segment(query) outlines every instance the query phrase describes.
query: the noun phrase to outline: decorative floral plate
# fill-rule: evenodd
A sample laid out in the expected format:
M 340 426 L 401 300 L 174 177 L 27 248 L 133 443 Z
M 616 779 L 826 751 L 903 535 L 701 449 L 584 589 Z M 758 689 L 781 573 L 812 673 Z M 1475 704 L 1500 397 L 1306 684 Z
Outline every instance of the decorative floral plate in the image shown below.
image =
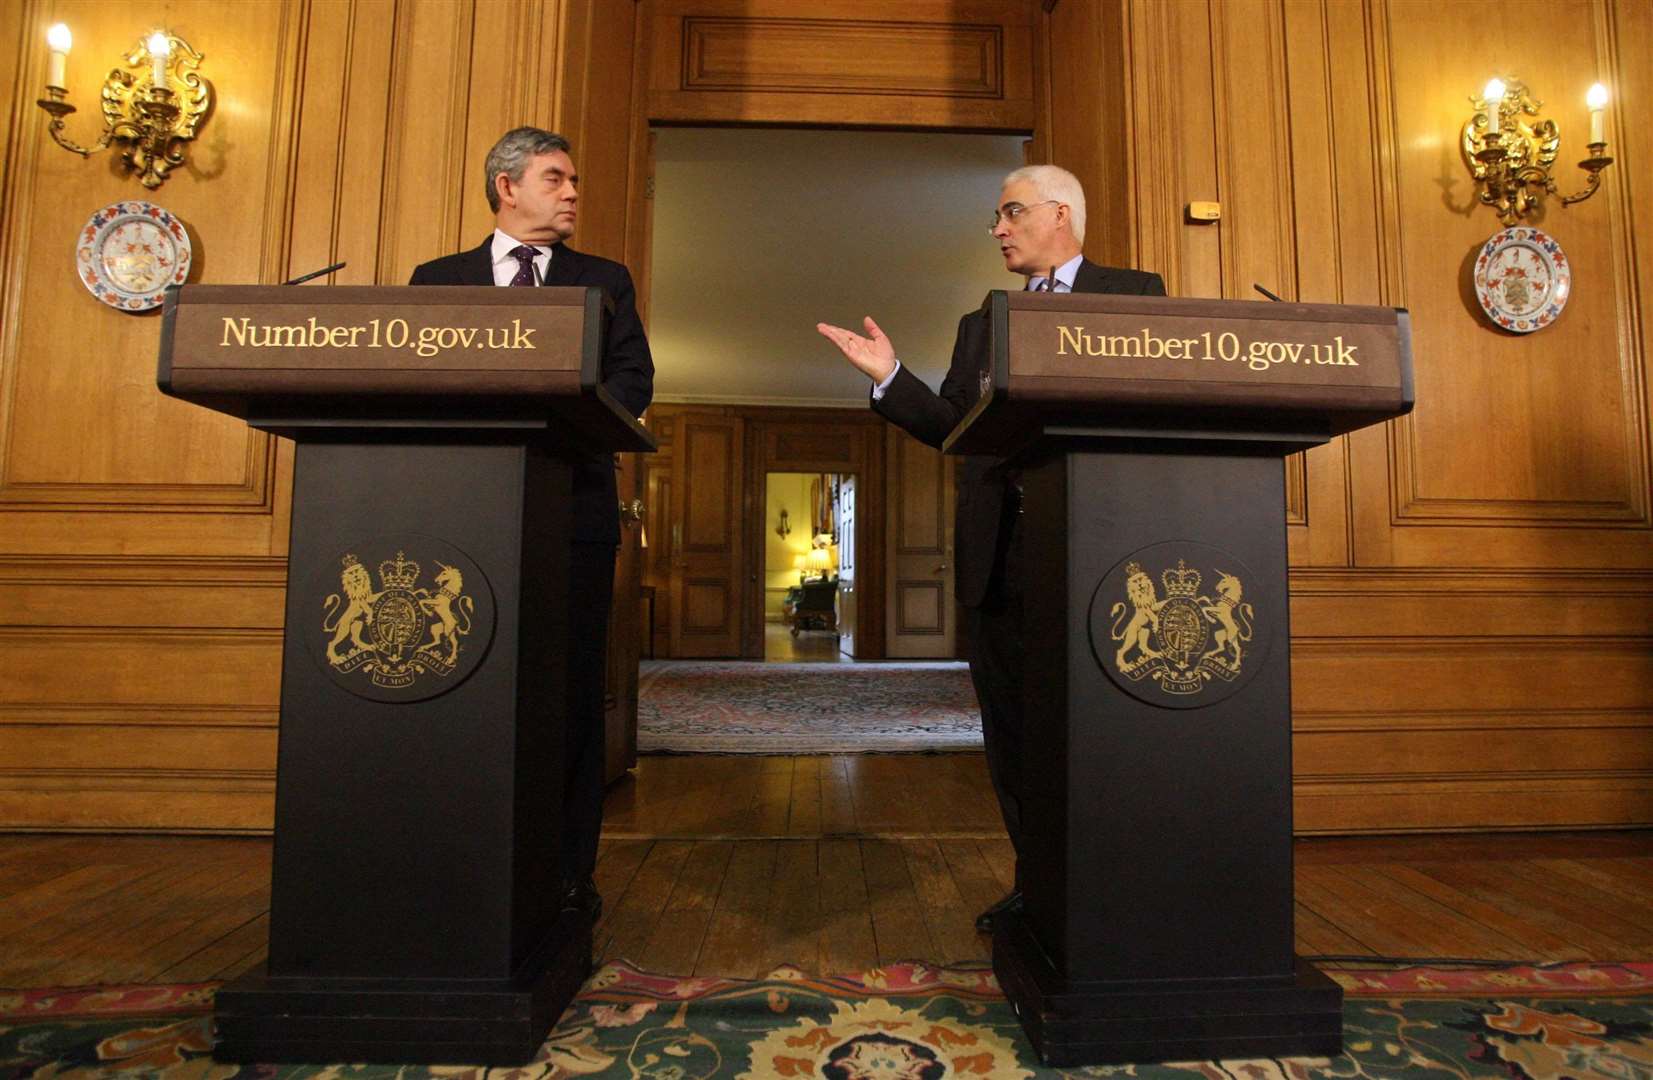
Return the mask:
M 1570 296 L 1571 284 L 1570 264 L 1557 241 L 1542 231 L 1528 226 L 1514 226 L 1503 229 L 1488 239 L 1481 249 L 1474 270 L 1476 294 L 1481 305 L 1496 326 L 1515 333 L 1530 333 L 1550 325 L 1560 314 Z
M 185 282 L 192 258 L 192 247 L 183 223 L 166 209 L 144 201 L 125 201 L 112 204 L 94 213 L 81 232 L 76 252 L 77 269 L 82 282 L 100 301 L 125 312 L 144 312 L 160 306 L 166 286 Z

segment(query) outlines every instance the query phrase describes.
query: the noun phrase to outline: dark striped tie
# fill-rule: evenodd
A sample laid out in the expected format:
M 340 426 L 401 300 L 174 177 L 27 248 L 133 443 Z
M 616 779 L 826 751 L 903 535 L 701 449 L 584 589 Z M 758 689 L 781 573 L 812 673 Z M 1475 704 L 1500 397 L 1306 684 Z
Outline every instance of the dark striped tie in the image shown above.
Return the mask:
M 507 253 L 519 261 L 519 268 L 509 283 L 511 287 L 524 286 L 532 287 L 536 285 L 533 262 L 538 253 L 537 249 L 526 245 L 520 245 Z

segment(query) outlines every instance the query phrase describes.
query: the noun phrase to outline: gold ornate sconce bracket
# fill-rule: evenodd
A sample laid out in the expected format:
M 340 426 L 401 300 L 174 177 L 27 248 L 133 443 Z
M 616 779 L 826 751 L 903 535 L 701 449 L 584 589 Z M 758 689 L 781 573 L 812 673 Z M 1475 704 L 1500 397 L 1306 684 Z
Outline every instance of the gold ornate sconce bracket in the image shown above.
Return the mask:
M 1515 225 L 1539 208 L 1543 196 L 1558 194 L 1552 168 L 1559 155 L 1560 133 L 1555 121 L 1538 118 L 1544 104 L 1532 98 L 1525 84 L 1512 79 L 1505 83 L 1494 79 L 1482 96 L 1471 99 L 1474 111 L 1461 132 L 1462 152 L 1478 189 L 1479 201 L 1494 208 L 1505 226 Z M 1604 91 L 1598 100 L 1592 90 L 1592 131 L 1588 157 L 1578 164 L 1588 173 L 1585 189 L 1573 195 L 1560 197 L 1563 206 L 1588 199 L 1600 185 L 1600 172 L 1613 162 L 1601 133 L 1600 112 L 1605 103 Z
M 118 141 L 125 145 L 121 158 L 147 189 L 159 188 L 173 168 L 185 162 L 185 143 L 193 140 L 212 103 L 211 85 L 198 74 L 203 57 L 177 35 L 158 32 L 129 51 L 105 79 L 100 93 L 105 128 L 95 145 L 83 147 L 67 136 L 65 118 L 77 110 L 67 99 L 66 88 L 48 83 L 45 96 L 36 103 L 53 117 L 47 130 L 55 143 L 86 158 Z M 62 79 L 63 61 L 54 59 L 53 71 Z

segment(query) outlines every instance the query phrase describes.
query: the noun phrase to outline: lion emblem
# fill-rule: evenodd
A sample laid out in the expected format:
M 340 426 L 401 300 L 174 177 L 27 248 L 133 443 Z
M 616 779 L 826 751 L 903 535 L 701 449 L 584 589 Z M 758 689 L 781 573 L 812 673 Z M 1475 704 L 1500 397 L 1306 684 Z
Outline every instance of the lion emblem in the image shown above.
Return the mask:
M 1126 592 L 1132 607 L 1129 622 L 1121 632 L 1120 626 L 1126 611 L 1126 603 L 1115 603 L 1109 613 L 1113 621 L 1110 638 L 1121 643 L 1116 653 L 1115 662 L 1122 672 L 1127 672 L 1162 655 L 1151 646 L 1152 635 L 1159 630 L 1159 611 L 1165 603 L 1158 599 L 1153 581 L 1138 564 L 1132 563 L 1127 568 Z M 1139 654 L 1133 658 L 1129 655 L 1134 648 Z
M 342 559 L 341 585 L 345 599 L 341 600 L 339 594 L 330 594 L 324 602 L 323 631 L 334 635 L 326 648 L 328 661 L 335 666 L 343 665 L 351 656 L 373 649 L 362 637 L 364 626 L 371 627 L 373 620 L 373 606 L 381 594 L 373 592 L 370 573 L 353 554 L 347 554 Z M 347 637 L 353 647 L 349 653 L 340 656 L 336 651 Z M 342 604 L 344 609 L 335 620 L 327 620 Z

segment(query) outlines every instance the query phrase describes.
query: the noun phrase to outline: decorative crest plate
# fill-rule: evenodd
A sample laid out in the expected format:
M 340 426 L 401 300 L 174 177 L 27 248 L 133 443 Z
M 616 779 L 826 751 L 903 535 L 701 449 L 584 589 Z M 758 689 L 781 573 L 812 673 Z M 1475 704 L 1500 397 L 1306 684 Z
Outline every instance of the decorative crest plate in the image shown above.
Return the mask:
M 1475 290 L 1479 303 L 1496 326 L 1512 333 L 1529 333 L 1545 328 L 1558 318 L 1571 293 L 1571 267 L 1558 242 L 1541 230 L 1527 226 L 1512 226 L 1497 232 L 1485 242 L 1477 258 L 1474 271 Z
M 166 286 L 184 283 L 192 260 L 192 247 L 184 224 L 169 211 L 148 202 L 134 200 L 114 203 L 94 213 L 81 231 L 76 250 L 77 271 L 83 283 L 100 301 L 125 312 L 144 312 L 160 306 Z

